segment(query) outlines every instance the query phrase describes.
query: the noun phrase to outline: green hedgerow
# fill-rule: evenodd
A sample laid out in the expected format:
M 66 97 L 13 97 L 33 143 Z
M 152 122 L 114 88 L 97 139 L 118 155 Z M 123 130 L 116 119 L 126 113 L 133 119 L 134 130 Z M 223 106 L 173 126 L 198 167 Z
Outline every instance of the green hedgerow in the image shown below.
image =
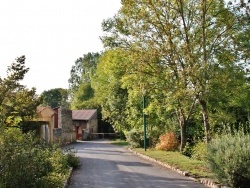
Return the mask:
M 208 155 L 207 157 L 209 165 L 212 171 L 220 182 L 226 185 L 233 187 L 237 187 L 244 188 L 249 187 L 250 183 L 250 167 L 250 135 L 245 135 L 241 133 L 238 133 L 234 135 L 224 135 L 219 138 L 215 139 L 209 144 L 208 151 Z

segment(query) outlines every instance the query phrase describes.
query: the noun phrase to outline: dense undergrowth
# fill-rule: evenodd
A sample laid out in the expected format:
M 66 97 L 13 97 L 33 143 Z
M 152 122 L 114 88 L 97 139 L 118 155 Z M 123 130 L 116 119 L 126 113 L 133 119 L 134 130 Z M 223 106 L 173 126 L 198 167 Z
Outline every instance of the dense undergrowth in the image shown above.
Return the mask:
M 16 187 L 23 188 L 31 187 L 44 188 L 51 188 L 62 187 L 64 182 L 69 175 L 69 168 L 79 166 L 79 159 L 75 156 L 73 152 L 68 151 L 65 153 L 59 145 L 51 145 L 47 144 L 40 140 L 35 137 L 33 133 L 23 134 L 20 129 L 14 128 L 10 128 L 3 130 L 0 136 L 0 188 L 12 188 Z

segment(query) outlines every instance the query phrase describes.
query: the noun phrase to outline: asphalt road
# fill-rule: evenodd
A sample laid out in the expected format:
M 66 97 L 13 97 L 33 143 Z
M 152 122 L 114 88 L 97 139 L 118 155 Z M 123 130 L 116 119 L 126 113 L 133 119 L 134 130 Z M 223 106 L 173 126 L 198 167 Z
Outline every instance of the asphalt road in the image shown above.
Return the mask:
M 193 181 L 175 172 L 166 169 L 139 158 L 126 149 L 121 147 L 115 146 L 110 144 L 104 140 L 99 140 L 95 141 L 78 142 L 72 145 L 70 145 L 76 149 L 81 162 L 81 167 L 73 172 L 72 176 L 69 183 L 69 188 L 185 188 L 201 188 L 206 186 Z

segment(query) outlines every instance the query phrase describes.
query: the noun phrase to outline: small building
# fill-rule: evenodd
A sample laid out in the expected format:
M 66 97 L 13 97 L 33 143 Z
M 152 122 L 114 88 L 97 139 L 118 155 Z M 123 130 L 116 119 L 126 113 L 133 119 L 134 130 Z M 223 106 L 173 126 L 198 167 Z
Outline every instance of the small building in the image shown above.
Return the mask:
M 85 140 L 93 138 L 97 138 L 99 136 L 96 134 L 92 134 L 98 132 L 98 127 L 97 114 L 97 110 L 95 109 L 89 109 L 85 110 L 72 110 L 72 116 L 73 124 L 75 128 L 76 138 L 78 140 Z

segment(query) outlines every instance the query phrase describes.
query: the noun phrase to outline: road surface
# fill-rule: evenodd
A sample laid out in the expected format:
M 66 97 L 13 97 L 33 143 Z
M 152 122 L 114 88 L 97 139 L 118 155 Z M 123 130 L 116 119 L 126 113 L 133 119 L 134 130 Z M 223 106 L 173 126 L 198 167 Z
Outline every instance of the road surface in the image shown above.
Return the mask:
M 189 179 L 170 170 L 166 170 L 166 169 L 139 158 L 129 151 L 124 148 L 109 144 L 108 141 L 102 140 L 96 141 L 88 141 L 78 142 L 72 145 L 76 150 L 81 162 L 81 167 L 73 172 L 72 176 L 69 183 L 69 188 L 202 188 L 206 186 Z

